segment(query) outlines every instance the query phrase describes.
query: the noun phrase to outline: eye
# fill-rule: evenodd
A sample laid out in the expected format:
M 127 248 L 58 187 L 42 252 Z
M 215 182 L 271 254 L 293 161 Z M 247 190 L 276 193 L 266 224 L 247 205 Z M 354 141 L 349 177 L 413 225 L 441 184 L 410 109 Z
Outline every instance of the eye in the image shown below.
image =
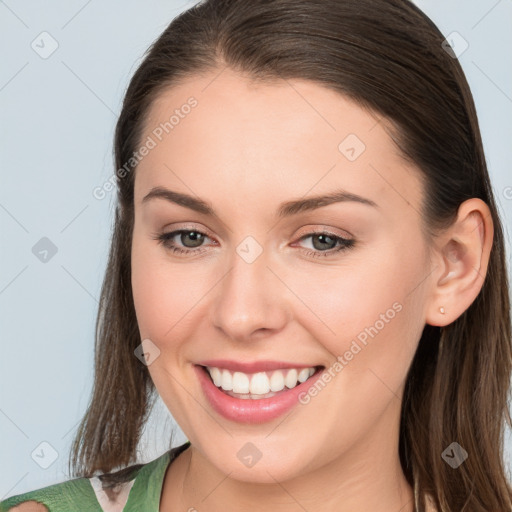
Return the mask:
M 198 254 L 205 251 L 202 250 L 204 240 L 210 238 L 206 233 L 197 230 L 189 229 L 182 229 L 166 233 L 158 233 L 152 237 L 172 252 L 178 254 Z M 299 241 L 305 240 L 311 238 L 314 251 L 310 249 L 304 250 L 307 256 L 317 257 L 321 256 L 326 257 L 338 252 L 352 248 L 355 244 L 355 240 L 341 237 L 324 231 L 310 233 L 301 237 Z
M 197 230 L 187 229 L 181 229 L 183 230 L 178 230 L 167 233 L 162 233 L 158 234 L 153 238 L 170 250 L 174 253 L 183 254 L 204 252 L 196 249 L 201 246 L 205 238 L 209 238 L 206 234 Z M 178 237 L 179 242 L 183 244 L 185 248 L 178 246 L 175 239 Z
M 306 250 L 306 255 L 314 257 L 326 257 L 331 256 L 335 253 L 352 248 L 356 241 L 352 239 L 347 239 L 330 233 L 328 232 L 320 231 L 307 234 L 300 238 L 300 241 L 311 238 L 313 248 L 316 250 Z

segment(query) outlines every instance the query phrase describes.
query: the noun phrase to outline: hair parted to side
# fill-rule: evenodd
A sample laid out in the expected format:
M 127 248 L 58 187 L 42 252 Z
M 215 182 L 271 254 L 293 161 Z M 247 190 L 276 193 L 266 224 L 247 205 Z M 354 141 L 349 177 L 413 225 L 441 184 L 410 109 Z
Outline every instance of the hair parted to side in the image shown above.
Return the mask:
M 504 427 L 511 424 L 508 401 L 512 361 L 510 306 L 503 231 L 491 188 L 473 98 L 459 62 L 442 49 L 443 36 L 431 20 L 409 0 L 205 0 L 177 16 L 153 44 L 129 83 L 115 133 L 115 169 L 123 168 L 139 147 L 148 110 L 159 93 L 191 76 L 228 67 L 264 84 L 283 79 L 306 79 L 332 89 L 392 122 L 394 139 L 404 156 L 418 167 L 426 192 L 422 208 L 424 233 L 428 241 L 455 219 L 459 205 L 468 198 L 481 198 L 490 208 L 494 225 L 494 238 L 486 278 L 478 297 L 456 321 L 444 328 L 426 325 L 407 377 L 402 409 L 399 448 L 403 470 L 415 493 L 415 511 L 425 511 L 425 494 L 430 494 L 438 511 L 502 512 L 512 510 L 511 491 L 503 460 Z M 96 327 L 95 378 L 90 403 L 73 442 L 70 469 L 75 476 L 87 476 L 136 463 L 136 448 L 156 394 L 147 369 L 133 354 L 140 341 L 131 288 L 130 256 L 134 215 L 133 195 L 136 163 L 118 182 L 118 195 L 110 253 L 103 283 Z M 470 454 L 466 461 L 454 471 L 441 457 L 443 450 L 455 440 Z

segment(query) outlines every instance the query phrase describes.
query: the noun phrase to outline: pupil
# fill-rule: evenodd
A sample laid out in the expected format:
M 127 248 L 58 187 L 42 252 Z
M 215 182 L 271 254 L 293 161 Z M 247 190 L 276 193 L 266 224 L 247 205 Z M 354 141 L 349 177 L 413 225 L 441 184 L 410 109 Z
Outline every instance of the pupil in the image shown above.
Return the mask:
M 326 249 L 325 244 L 330 245 L 332 245 L 333 241 L 335 245 L 335 240 L 331 237 L 330 236 L 321 234 L 322 235 L 317 235 L 313 237 L 313 244 L 316 250 L 317 249 Z M 316 240 L 320 240 L 320 245 L 315 243 Z M 331 243 L 331 244 L 328 243 L 330 239 Z M 326 247 L 328 248 L 332 248 L 333 247 Z M 327 238 L 327 242 L 325 241 Z
M 191 231 L 193 232 L 183 233 L 182 234 L 182 240 L 181 240 L 184 245 L 187 246 L 187 243 L 185 243 L 184 237 L 189 237 L 191 238 L 193 243 L 191 247 L 196 247 L 201 245 L 202 239 L 202 234 L 195 232 Z

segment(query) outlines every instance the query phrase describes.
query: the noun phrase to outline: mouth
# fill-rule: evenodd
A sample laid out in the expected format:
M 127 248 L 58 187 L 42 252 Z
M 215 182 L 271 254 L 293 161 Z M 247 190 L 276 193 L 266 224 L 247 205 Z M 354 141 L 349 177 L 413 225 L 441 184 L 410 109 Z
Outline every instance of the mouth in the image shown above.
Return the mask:
M 298 366 L 273 362 L 244 364 L 219 360 L 208 362 L 208 364 L 195 364 L 194 368 L 206 400 L 214 411 L 226 419 L 237 423 L 252 424 L 261 424 L 278 418 L 299 405 L 304 403 L 301 399 L 323 374 L 324 366 Z M 247 373 L 238 370 L 251 368 L 254 373 Z
M 234 398 L 245 400 L 258 400 L 270 398 L 285 393 L 310 380 L 313 376 L 322 371 L 325 367 L 320 365 L 305 367 L 301 366 L 297 367 L 281 368 L 271 370 L 249 373 L 216 366 L 212 366 L 198 365 L 207 376 L 213 385 L 217 387 L 223 393 Z

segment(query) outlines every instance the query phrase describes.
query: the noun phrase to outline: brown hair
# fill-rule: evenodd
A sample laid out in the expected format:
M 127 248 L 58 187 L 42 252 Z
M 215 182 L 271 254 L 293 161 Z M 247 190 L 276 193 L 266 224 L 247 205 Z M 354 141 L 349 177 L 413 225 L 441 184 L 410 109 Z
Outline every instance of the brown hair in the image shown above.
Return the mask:
M 146 367 L 133 354 L 140 341 L 131 288 L 130 255 L 134 214 L 133 195 L 136 164 L 130 159 L 139 146 L 148 110 L 160 92 L 191 76 L 228 67 L 265 84 L 280 79 L 306 79 L 332 89 L 389 120 L 394 128 L 394 139 L 404 156 L 416 164 L 424 183 L 423 224 L 428 241 L 455 220 L 459 205 L 468 198 L 480 198 L 489 206 L 494 224 L 494 237 L 487 274 L 481 290 L 471 306 L 454 322 L 443 328 L 426 325 L 408 374 L 402 407 L 399 452 L 402 468 L 415 493 L 415 511 L 424 512 L 426 494 L 431 495 L 438 511 L 511 511 L 511 492 L 502 460 L 504 427 L 511 424 L 508 397 L 512 361 L 509 293 L 503 233 L 489 180 L 473 98 L 459 62 L 442 47 L 443 36 L 432 21 L 409 0 L 205 0 L 177 16 L 150 48 L 129 84 L 115 132 L 115 158 L 118 171 L 130 164 L 127 175 L 118 173 L 118 195 L 111 248 L 102 289 L 96 328 L 95 380 L 91 401 L 74 440 L 70 464 L 76 476 L 88 476 L 98 471 L 107 472 L 136 461 L 136 447 L 156 394 Z M 440 455 L 454 441 L 470 453 L 466 461 L 455 470 Z

